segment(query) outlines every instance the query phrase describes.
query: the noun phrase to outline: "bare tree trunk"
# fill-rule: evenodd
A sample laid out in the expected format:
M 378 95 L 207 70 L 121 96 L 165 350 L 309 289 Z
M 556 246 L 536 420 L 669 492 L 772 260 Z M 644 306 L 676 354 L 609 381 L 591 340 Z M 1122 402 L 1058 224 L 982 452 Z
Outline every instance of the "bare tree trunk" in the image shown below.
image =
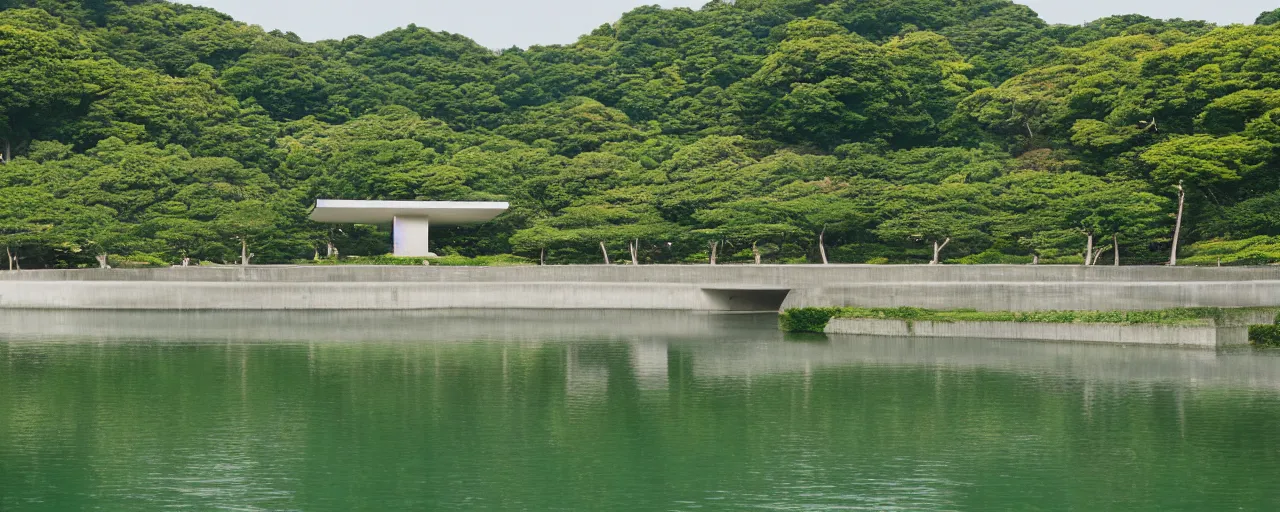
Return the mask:
M 1092 259 L 1094 243 L 1094 235 L 1091 233 L 1087 233 L 1087 237 L 1088 235 L 1086 250 L 1084 254 L 1084 265 L 1089 267 L 1092 263 Z
M 607 249 L 604 242 L 600 240 L 599 244 L 602 251 L 605 265 L 609 265 L 610 263 L 608 254 Z
M 754 260 L 756 265 L 761 265 L 761 254 L 757 246 L 757 242 L 753 242 L 752 249 Z
M 539 265 L 544 267 L 545 263 L 545 247 L 541 247 L 543 248 L 540 248 L 540 254 Z
M 639 243 L 638 239 L 635 239 L 634 242 L 629 244 L 630 246 L 631 261 L 632 265 L 639 265 L 638 258 L 638 249 Z
M 940 246 L 935 240 L 933 243 L 934 250 L 933 253 L 933 258 L 930 264 L 932 265 L 936 265 L 940 264 L 940 256 L 941 252 L 951 240 L 948 236 Z
M 182 259 L 182 266 L 187 268 L 190 264 L 190 258 L 185 256 Z
M 241 239 L 242 243 L 241 260 L 241 266 L 249 266 L 249 259 L 247 251 L 247 239 L 242 237 Z
M 717 255 L 718 241 L 714 241 L 710 243 L 710 252 L 709 259 L 710 265 L 717 265 Z
M 1039 255 L 1037 254 L 1033 254 L 1033 260 L 1032 265 L 1039 265 L 1040 259 Z
M 10 271 L 14 270 L 14 257 L 9 246 L 6 246 L 6 260 L 8 268 Z
M 8 138 L 0 138 L 0 141 L 3 145 L 3 151 L 2 158 L 0 158 L 0 164 L 7 164 L 11 161 L 12 157 L 11 150 L 11 144 Z
M 824 239 L 825 235 L 825 226 L 819 236 L 819 247 L 821 259 L 823 264 L 825 265 L 829 264 L 827 255 L 825 249 Z
M 331 240 L 327 244 L 327 250 L 326 257 L 330 258 L 334 258 L 339 256 L 339 252 L 335 244 Z
M 108 263 L 108 255 L 104 253 L 103 254 L 99 254 L 95 256 L 95 257 L 99 264 L 101 269 L 108 269 L 112 268 Z
M 1173 238 L 1170 258 L 1169 263 L 1170 266 L 1176 266 L 1177 262 L 1178 246 L 1184 210 L 1185 196 L 1185 189 L 1182 182 L 1177 185 L 1178 193 L 1178 208 L 1175 226 L 1175 232 Z
M 1113 233 L 1114 264 L 1114 266 L 1120 266 L 1120 247 L 1118 243 L 1118 233 Z
M 1096 265 L 1100 258 L 1103 253 L 1110 248 L 1104 247 L 1099 247 L 1095 252 L 1091 260 L 1093 263 L 1093 265 Z

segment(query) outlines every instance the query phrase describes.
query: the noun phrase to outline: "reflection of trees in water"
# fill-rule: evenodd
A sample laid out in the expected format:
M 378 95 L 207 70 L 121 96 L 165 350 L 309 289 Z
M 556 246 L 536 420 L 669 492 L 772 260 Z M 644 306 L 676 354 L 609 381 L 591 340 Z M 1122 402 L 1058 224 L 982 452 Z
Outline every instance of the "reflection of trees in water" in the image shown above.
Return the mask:
M 135 507 L 180 503 L 235 504 L 268 508 L 459 507 L 483 498 L 491 507 L 617 509 L 643 502 L 684 500 L 730 508 L 796 503 L 829 506 L 978 509 L 1015 499 L 1088 510 L 1116 503 L 1180 503 L 1190 508 L 1223 491 L 1246 509 L 1265 509 L 1274 494 L 1253 490 L 1251 476 L 1280 472 L 1280 441 L 1269 435 L 1280 422 L 1280 401 L 1274 392 L 1194 385 L 1178 379 L 1128 379 L 1100 369 L 1113 359 L 1069 352 L 1000 360 L 976 346 L 918 354 L 926 345 L 909 345 L 895 352 L 879 342 L 791 344 L 695 340 L 683 342 L 604 342 L 213 344 L 0 344 L 0 442 L 1 486 L 36 489 L 114 496 Z M 1206 364 L 1220 356 L 1181 352 L 1169 365 Z M 655 387 L 661 359 L 666 386 Z

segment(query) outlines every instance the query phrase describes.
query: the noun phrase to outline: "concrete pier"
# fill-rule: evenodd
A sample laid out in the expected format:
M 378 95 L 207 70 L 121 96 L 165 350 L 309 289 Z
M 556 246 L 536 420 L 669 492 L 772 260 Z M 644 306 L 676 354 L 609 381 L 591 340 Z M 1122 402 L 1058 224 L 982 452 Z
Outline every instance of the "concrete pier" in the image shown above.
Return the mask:
M 699 265 L 610 266 L 583 265 L 579 266 L 480 267 L 278 266 L 172 268 L 135 270 L 101 269 L 0 272 L 0 309 L 211 310 L 612 309 L 711 311 L 767 311 L 808 306 L 915 307 L 939 309 L 1018 310 L 1126 310 L 1180 307 L 1280 307 L 1280 267 L 1212 268 L 1037 266 Z

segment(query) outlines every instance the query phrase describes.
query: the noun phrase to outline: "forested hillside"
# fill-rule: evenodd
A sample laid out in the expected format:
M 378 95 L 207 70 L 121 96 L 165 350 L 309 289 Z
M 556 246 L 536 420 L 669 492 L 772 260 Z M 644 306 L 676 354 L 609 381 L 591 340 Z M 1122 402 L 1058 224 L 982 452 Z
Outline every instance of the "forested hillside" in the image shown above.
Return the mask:
M 1280 262 L 1280 12 L 1262 13 L 1256 25 L 1219 27 L 1201 22 L 1118 16 L 1079 26 L 1047 25 L 1029 8 L 1003 0 L 742 0 L 710 3 L 699 10 L 641 7 L 567 45 L 493 51 L 457 35 L 411 25 L 376 37 L 306 43 L 291 33 L 265 32 L 209 9 L 149 0 L 0 0 L 0 243 L 22 268 L 99 265 L 94 258 L 175 263 L 183 259 L 234 263 L 244 241 L 259 264 L 310 259 L 332 242 L 344 256 L 385 254 L 390 237 L 375 227 L 317 225 L 305 219 L 315 198 L 511 201 L 513 210 L 490 225 L 432 233 L 438 253 L 472 255 L 512 253 L 553 263 L 600 261 L 600 245 L 646 262 L 707 261 L 714 246 L 719 261 L 956 262 L 1162 263 L 1169 260 L 1181 187 L 1185 194 L 1181 264 Z

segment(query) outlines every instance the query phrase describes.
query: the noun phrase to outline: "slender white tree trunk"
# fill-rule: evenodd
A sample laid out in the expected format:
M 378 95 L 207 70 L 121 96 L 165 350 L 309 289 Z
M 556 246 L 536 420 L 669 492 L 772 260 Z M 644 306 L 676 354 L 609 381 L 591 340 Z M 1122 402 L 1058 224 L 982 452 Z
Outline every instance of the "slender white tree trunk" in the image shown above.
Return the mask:
M 545 263 L 545 247 L 541 247 L 543 248 L 540 248 L 540 254 L 539 265 L 544 267 Z
M 607 249 L 604 242 L 600 241 L 599 243 L 601 248 L 604 260 L 604 265 L 609 265 L 610 263 L 608 254 Z
M 1100 259 L 1101 255 L 1109 248 L 1106 247 L 1099 247 L 1095 252 L 1091 260 L 1093 263 L 1093 265 L 1097 265 L 1097 263 Z
M 249 259 L 247 251 L 247 239 L 243 237 L 241 239 L 242 243 L 241 260 L 241 266 L 249 266 Z
M 638 258 L 638 250 L 639 242 L 637 238 L 631 245 L 631 259 L 633 265 L 639 265 Z
M 1114 264 L 1114 266 L 1120 266 L 1120 247 L 1118 243 L 1118 233 L 1113 233 Z
M 12 157 L 11 150 L 11 144 L 8 138 L 0 138 L 0 141 L 3 145 L 3 153 L 0 157 L 0 164 L 7 164 L 11 161 Z
M 13 254 L 9 246 L 6 246 L 6 260 L 8 268 L 10 271 L 14 270 L 14 261 Z
M 940 264 L 940 255 L 942 251 L 951 240 L 948 236 L 940 246 L 935 240 L 933 243 L 933 258 L 930 264 L 932 265 L 936 265 Z
M 1040 261 L 1040 258 L 1038 254 L 1033 254 L 1033 260 L 1032 265 L 1038 265 Z
M 330 258 L 334 258 L 339 256 L 339 252 L 335 244 L 330 240 L 327 244 L 327 248 L 326 257 Z
M 829 264 L 828 258 L 825 249 L 825 244 L 824 240 L 825 234 L 825 226 L 819 236 L 819 247 L 821 259 L 823 264 L 825 265 Z
M 1092 261 L 1094 242 L 1094 237 L 1093 233 L 1087 233 L 1087 243 L 1086 250 L 1084 254 L 1084 265 L 1089 267 L 1092 263 Z
M 752 249 L 754 260 L 756 265 L 761 265 L 761 254 L 757 246 L 757 242 L 753 242 Z
M 709 259 L 710 265 L 717 265 L 717 254 L 718 242 L 714 241 L 710 243 L 710 252 Z
M 1178 191 L 1178 209 L 1176 217 L 1175 230 L 1172 243 L 1171 254 L 1169 262 L 1170 266 L 1177 266 L 1178 247 L 1184 210 L 1185 196 L 1185 189 L 1181 181 L 1177 187 Z
M 103 254 L 99 254 L 95 256 L 95 257 L 99 264 L 101 269 L 108 269 L 112 268 L 108 263 L 108 255 L 104 253 Z
M 182 259 L 182 266 L 187 268 L 190 264 L 190 258 L 185 256 Z

